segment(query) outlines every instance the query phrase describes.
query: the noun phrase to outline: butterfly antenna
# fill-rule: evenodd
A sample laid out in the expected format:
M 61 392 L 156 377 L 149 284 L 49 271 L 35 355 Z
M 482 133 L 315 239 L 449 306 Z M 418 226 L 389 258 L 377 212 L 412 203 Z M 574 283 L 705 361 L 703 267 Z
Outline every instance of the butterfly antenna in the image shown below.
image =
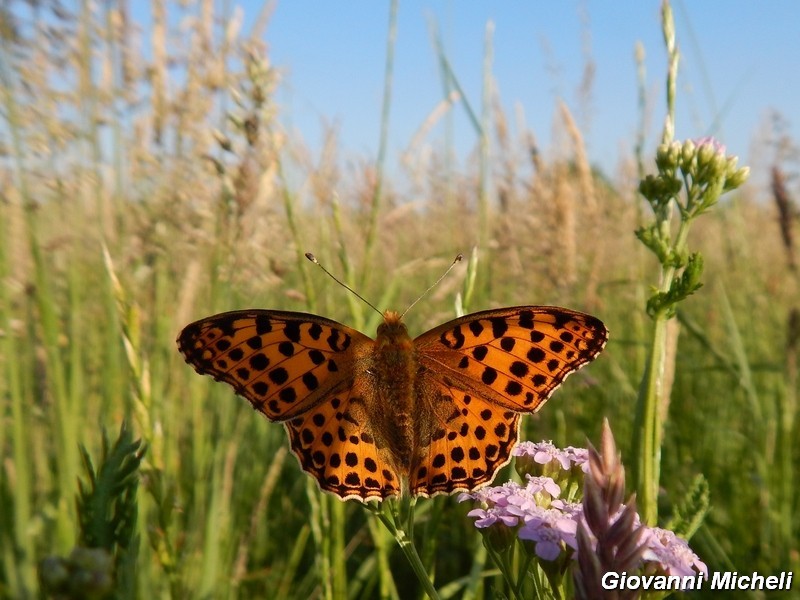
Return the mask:
M 463 255 L 459 253 L 455 258 L 451 264 L 443 274 L 422 294 L 413 302 L 406 309 L 401 315 L 401 319 L 411 308 L 423 298 L 445 278 L 458 262 L 459 262 L 463 259 Z
M 308 252 L 305 255 L 307 259 L 318 266 L 330 277 L 340 285 L 352 293 L 383 317 L 383 313 L 357 292 L 340 280 L 325 268 L 312 253 Z

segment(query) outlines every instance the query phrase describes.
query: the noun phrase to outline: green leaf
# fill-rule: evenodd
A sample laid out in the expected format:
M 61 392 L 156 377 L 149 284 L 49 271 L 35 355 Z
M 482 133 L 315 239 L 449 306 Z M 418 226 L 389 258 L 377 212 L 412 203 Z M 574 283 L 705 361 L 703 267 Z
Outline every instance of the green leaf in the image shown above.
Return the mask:
M 684 539 L 689 540 L 703 523 L 710 509 L 710 490 L 708 482 L 702 474 L 698 474 L 693 481 L 691 486 L 682 499 L 676 506 L 669 521 L 665 524 L 665 528 L 671 530 Z

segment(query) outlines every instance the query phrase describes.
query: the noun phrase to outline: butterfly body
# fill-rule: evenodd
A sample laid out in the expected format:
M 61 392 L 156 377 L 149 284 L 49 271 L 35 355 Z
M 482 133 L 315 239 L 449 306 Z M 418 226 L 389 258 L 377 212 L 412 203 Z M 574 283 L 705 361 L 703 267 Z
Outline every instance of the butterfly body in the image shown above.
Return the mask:
M 317 480 L 320 487 L 344 499 L 381 499 L 406 493 L 423 497 L 474 489 L 491 482 L 498 470 L 510 460 L 511 450 L 518 438 L 520 414 L 536 412 L 565 377 L 594 358 L 606 343 L 607 331 L 598 318 L 557 307 L 523 306 L 479 312 L 456 319 L 412 339 L 398 313 L 386 310 L 374 340 L 357 331 L 329 319 L 310 314 L 264 310 L 235 311 L 206 318 L 186 326 L 178 338 L 179 350 L 197 371 L 228 383 L 271 421 L 283 422 L 300 465 Z
M 370 400 L 366 405 L 366 420 L 372 423 L 377 445 L 404 481 L 407 477 L 414 450 L 419 444 L 414 429 L 415 415 L 424 421 L 425 415 L 419 416 L 418 397 L 415 389 L 418 367 L 417 355 L 406 327 L 396 312 L 386 311 L 383 322 L 379 325 L 367 368 L 356 371 L 355 378 L 365 378 L 364 386 L 374 389 L 375 393 L 368 396 Z

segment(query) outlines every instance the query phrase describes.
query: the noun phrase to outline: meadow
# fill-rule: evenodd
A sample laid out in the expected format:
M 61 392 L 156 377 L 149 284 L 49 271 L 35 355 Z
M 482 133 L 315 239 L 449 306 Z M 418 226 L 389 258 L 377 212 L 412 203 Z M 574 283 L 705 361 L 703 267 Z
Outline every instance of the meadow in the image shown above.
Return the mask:
M 655 170 L 654 158 L 642 150 L 611 175 L 592 168 L 568 106 L 558 106 L 560 148 L 540 148 L 529 131 L 514 131 L 498 102 L 488 93 L 475 123 L 479 145 L 462 165 L 447 147 L 401 165 L 387 165 L 383 155 L 343 167 L 333 129 L 319 151 L 283 131 L 273 93 L 282 81 L 263 44 L 230 28 L 214 43 L 209 22 L 197 19 L 192 43 L 173 46 L 160 4 L 154 2 L 153 55 L 146 63 L 132 49 L 131 25 L 116 8 L 38 18 L 2 34 L 3 150 L 0 237 L 0 598 L 38 598 L 40 574 L 57 571 L 76 548 L 112 547 L 113 574 L 92 554 L 88 566 L 112 578 L 115 598 L 418 598 L 425 594 L 391 535 L 364 505 L 323 495 L 296 464 L 282 427 L 268 422 L 226 386 L 195 374 L 178 353 L 174 339 L 187 323 L 218 312 L 254 306 L 321 314 L 373 336 L 381 317 L 305 260 L 307 250 L 377 307 L 403 310 L 438 278 L 459 251 L 467 258 L 404 317 L 413 336 L 465 312 L 524 304 L 560 305 L 596 315 L 606 323 L 611 337 L 601 357 L 567 381 L 540 413 L 523 419 L 522 439 L 585 447 L 598 441 L 604 416 L 608 419 L 629 472 L 637 460 L 637 401 L 653 344 L 654 320 L 645 308 L 664 271 L 634 232 L 654 218 L 638 190 L 640 178 Z M 701 288 L 681 302 L 665 326 L 660 481 L 657 492 L 658 522 L 666 527 L 687 504 L 709 506 L 689 543 L 712 571 L 800 572 L 798 502 L 797 391 L 800 320 L 795 239 L 796 211 L 781 180 L 789 138 L 776 126 L 772 187 L 748 185 L 726 195 L 694 223 L 687 244 L 705 260 Z M 493 598 L 507 591 L 467 513 L 472 507 L 441 496 L 417 502 L 413 542 L 441 598 Z M 113 508 L 111 514 L 95 514 L 79 497 Z M 111 540 L 93 526 L 105 518 L 113 524 Z M 497 481 L 515 476 L 507 467 Z

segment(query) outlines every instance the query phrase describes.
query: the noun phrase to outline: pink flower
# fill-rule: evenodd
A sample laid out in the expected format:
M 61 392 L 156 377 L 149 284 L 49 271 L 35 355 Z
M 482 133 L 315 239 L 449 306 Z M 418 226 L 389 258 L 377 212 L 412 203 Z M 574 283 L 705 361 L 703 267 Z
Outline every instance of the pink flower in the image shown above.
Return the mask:
M 679 537 L 672 531 L 654 527 L 655 528 L 647 528 L 642 536 L 642 541 L 646 547 L 642 558 L 646 562 L 653 562 L 658 563 L 667 575 L 692 576 L 702 572 L 707 578 L 708 572 L 707 567 L 691 549 L 686 541 Z
M 726 151 L 726 146 L 713 137 L 709 136 L 703 136 L 705 137 L 696 138 L 692 140 L 697 149 L 699 149 L 704 146 L 710 146 L 715 154 L 719 154 L 724 155 Z
M 534 443 L 535 442 L 525 441 L 518 444 L 512 451 L 512 455 L 518 457 L 524 457 L 541 465 L 545 465 L 551 462 L 555 462 L 559 464 L 563 470 L 569 470 L 571 466 L 570 458 L 566 452 L 561 450 L 554 445 L 551 441 Z
M 535 551 L 538 556 L 546 560 L 553 560 L 558 557 L 565 546 L 577 550 L 577 521 L 574 513 L 565 513 L 555 507 L 547 510 L 541 509 L 536 515 L 532 514 L 525 519 L 525 523 L 520 529 L 518 535 L 520 539 L 536 542 Z

